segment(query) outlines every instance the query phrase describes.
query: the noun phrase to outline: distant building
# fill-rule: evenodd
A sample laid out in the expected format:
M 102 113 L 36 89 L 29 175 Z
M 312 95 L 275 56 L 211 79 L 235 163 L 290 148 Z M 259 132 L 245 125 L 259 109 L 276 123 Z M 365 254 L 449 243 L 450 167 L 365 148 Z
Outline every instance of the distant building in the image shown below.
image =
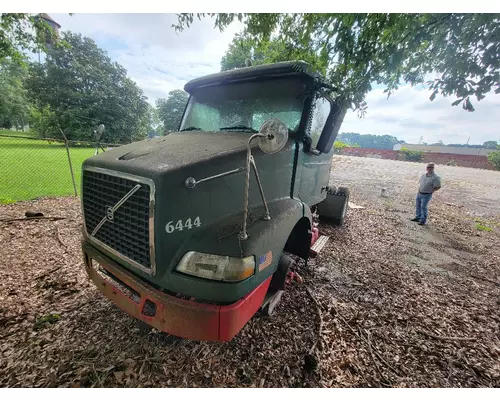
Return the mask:
M 393 150 L 400 150 L 404 147 L 411 151 L 419 151 L 432 153 L 453 154 L 483 156 L 487 156 L 491 152 L 498 151 L 495 149 L 478 148 L 464 147 L 446 146 L 434 145 L 412 144 L 397 144 L 393 146 Z
M 48 24 L 51 28 L 53 32 L 54 37 L 53 38 L 51 34 L 46 34 L 44 39 L 47 47 L 51 47 L 57 40 L 59 37 L 59 31 L 61 27 L 61 25 L 51 18 L 48 14 L 44 13 L 39 13 L 35 18 L 35 20 L 42 20 Z M 42 34 L 42 32 L 38 32 L 38 34 Z
M 48 14 L 44 13 L 41 13 L 37 15 L 37 18 L 43 19 L 46 23 L 47 22 L 57 33 L 61 27 L 61 25 L 51 18 Z

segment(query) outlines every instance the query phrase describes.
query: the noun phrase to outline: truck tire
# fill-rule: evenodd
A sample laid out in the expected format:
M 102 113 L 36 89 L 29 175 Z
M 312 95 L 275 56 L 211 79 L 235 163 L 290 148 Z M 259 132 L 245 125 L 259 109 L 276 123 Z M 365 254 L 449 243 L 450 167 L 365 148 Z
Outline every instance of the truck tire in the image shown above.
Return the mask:
M 318 213 L 321 219 L 332 223 L 332 224 L 340 226 L 344 224 L 344 220 L 347 213 L 349 197 L 349 189 L 344 187 L 340 187 L 335 189 L 329 188 L 327 191 L 327 197 L 322 202 L 318 204 Z

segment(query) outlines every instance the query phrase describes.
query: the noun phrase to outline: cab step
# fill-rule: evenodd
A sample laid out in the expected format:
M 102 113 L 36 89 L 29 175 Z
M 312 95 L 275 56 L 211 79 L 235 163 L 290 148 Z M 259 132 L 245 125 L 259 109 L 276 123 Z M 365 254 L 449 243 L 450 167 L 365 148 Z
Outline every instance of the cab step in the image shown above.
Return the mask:
M 329 236 L 323 235 L 322 234 L 310 249 L 310 256 L 313 257 L 313 258 L 317 256 L 324 247 L 329 239 Z

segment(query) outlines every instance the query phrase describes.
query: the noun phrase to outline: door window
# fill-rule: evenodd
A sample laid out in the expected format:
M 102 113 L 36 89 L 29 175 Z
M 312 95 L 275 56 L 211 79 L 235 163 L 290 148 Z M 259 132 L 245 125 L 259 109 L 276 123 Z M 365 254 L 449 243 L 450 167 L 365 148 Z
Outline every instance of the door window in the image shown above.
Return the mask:
M 326 122 L 331 110 L 331 103 L 326 99 L 321 97 L 316 100 L 314 104 L 313 117 L 311 123 L 310 130 L 310 134 L 312 141 L 312 148 L 316 148 L 318 142 Z

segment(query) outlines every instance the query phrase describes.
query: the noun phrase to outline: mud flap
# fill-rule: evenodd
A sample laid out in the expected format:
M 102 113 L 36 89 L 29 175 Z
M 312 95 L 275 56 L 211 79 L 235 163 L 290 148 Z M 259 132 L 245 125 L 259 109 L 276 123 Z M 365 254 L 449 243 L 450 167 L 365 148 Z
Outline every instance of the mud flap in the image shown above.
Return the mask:
M 280 303 L 284 290 L 280 290 L 276 292 L 265 302 L 265 304 L 261 309 L 261 314 L 265 316 L 272 316 L 274 313 L 276 306 Z
M 318 213 L 321 220 L 328 221 L 335 225 L 343 225 L 345 217 L 347 213 L 349 197 L 349 189 L 344 187 L 337 188 L 329 188 L 327 191 L 327 197 L 322 202 L 318 204 Z
M 285 288 L 285 284 L 287 276 L 291 268 L 294 266 L 295 262 L 290 256 L 283 254 L 281 258 L 277 269 L 273 276 L 267 293 L 260 310 L 262 315 L 267 316 L 271 316 L 274 312 L 275 307 L 279 304 Z

